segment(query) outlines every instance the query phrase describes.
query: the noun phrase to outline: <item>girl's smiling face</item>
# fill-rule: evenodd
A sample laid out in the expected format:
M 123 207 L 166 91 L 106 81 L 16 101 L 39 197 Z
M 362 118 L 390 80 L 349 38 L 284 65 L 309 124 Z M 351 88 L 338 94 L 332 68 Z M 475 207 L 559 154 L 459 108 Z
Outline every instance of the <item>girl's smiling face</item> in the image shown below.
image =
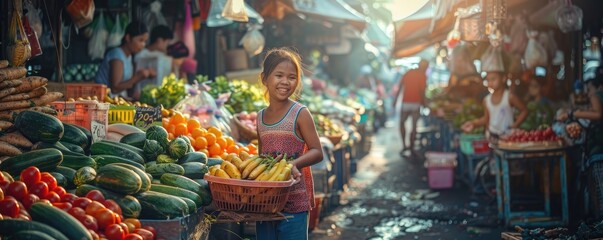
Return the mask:
M 270 101 L 286 101 L 295 91 L 298 86 L 299 82 L 298 76 L 297 69 L 294 64 L 290 61 L 283 61 L 277 65 L 271 73 L 265 78 L 264 83 L 267 89 L 269 95 Z

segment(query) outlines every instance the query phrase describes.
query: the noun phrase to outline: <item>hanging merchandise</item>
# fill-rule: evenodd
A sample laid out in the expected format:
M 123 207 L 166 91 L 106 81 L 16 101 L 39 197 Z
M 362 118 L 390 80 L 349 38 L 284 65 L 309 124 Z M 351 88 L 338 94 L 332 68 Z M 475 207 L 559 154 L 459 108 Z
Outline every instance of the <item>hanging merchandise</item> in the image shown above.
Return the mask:
M 456 18 L 454 27 L 452 31 L 448 33 L 447 38 L 447 45 L 449 49 L 453 49 L 459 43 L 461 39 L 461 33 L 459 29 L 460 23 L 460 12 L 457 11 L 455 14 L 456 16 Z
M 149 6 L 143 9 L 141 14 L 142 18 L 142 19 L 149 29 L 153 29 L 153 27 L 160 25 L 167 25 L 167 22 L 161 11 L 162 7 L 162 5 L 160 1 L 153 1 Z
M 104 14 L 101 12 L 99 15 L 98 21 L 94 29 L 93 34 L 91 38 L 88 43 L 88 54 L 92 60 L 99 59 L 103 59 L 106 48 L 106 44 L 108 37 L 109 33 L 106 27 L 106 24 Z
M 119 14 L 116 14 L 115 21 L 112 28 L 110 33 L 109 33 L 107 41 L 107 47 L 111 48 L 119 46 L 124 35 L 124 28 L 121 20 Z
M 508 51 L 513 54 L 523 55 L 527 46 L 528 38 L 526 34 L 527 28 L 527 24 L 525 18 L 517 16 L 513 21 L 513 23 L 510 29 L 509 36 L 510 37 L 509 42 Z
M 492 45 L 488 47 L 488 48 L 484 53 L 481 58 L 481 71 L 484 72 L 505 72 L 505 68 L 504 63 L 502 56 L 501 47 L 499 46 L 494 46 Z
M 582 29 L 582 20 L 583 14 L 582 10 L 578 7 L 572 4 L 572 0 L 566 0 L 566 4 L 557 10 L 557 16 L 556 20 L 560 30 L 565 33 L 573 31 L 578 31 Z
M 486 21 L 489 22 L 497 22 L 506 18 L 507 12 L 507 5 L 506 0 L 485 0 L 484 5 L 485 12 L 486 16 Z
M 529 40 L 526 49 L 524 57 L 526 68 L 531 69 L 537 66 L 546 66 L 548 63 L 548 57 L 546 49 L 537 41 L 538 33 L 537 31 L 529 31 L 528 34 Z
M 529 22 L 531 26 L 536 27 L 558 27 L 557 18 L 558 17 L 557 12 L 564 4 L 564 0 L 551 0 L 544 6 L 529 14 Z
M 93 0 L 72 0 L 69 4 L 66 9 L 75 25 L 79 29 L 91 23 L 93 19 L 94 15 L 95 7 Z
M 226 0 L 211 0 L 211 3 L 209 13 L 207 20 L 207 26 L 210 27 L 219 27 L 227 25 L 232 23 L 232 21 L 222 16 L 222 10 L 223 10 L 226 3 Z
M 473 59 L 471 58 L 471 54 L 469 49 L 469 45 L 465 44 L 466 43 L 462 43 L 455 46 L 450 54 L 450 60 L 448 61 L 450 72 L 459 78 L 463 78 L 467 76 L 478 75 L 474 64 L 473 63 Z
M 31 57 L 35 57 L 40 55 L 42 54 L 42 50 L 36 32 L 31 26 L 28 18 L 24 16 L 23 21 L 23 25 L 25 32 L 25 33 L 30 44 L 31 50 Z
M 20 8 L 22 5 L 20 0 L 14 0 L 13 5 L 13 10 L 11 22 L 8 34 L 9 38 L 8 49 L 7 48 L 10 63 L 12 67 L 23 66 L 26 61 L 30 58 L 31 54 L 31 48 L 24 29 L 20 13 L 22 12 Z
M 208 18 L 209 13 L 211 5 L 211 0 L 198 0 L 199 2 L 201 12 L 200 13 L 200 17 L 202 21 L 206 21 Z
M 26 16 L 29 22 L 29 24 L 36 34 L 36 36 L 42 36 L 43 30 L 43 26 L 42 22 L 40 18 L 41 12 L 40 10 L 35 8 L 31 0 L 26 0 L 24 6 L 27 11 Z
M 239 45 L 243 45 L 244 48 L 250 56 L 254 56 L 260 54 L 263 50 L 265 43 L 265 38 L 259 30 L 263 27 L 258 24 L 248 24 L 248 30 L 246 34 L 242 38 L 239 43 Z
M 248 17 L 244 1 L 242 0 L 227 0 L 225 7 L 223 8 L 222 15 L 225 18 L 235 21 L 244 22 L 248 22 Z

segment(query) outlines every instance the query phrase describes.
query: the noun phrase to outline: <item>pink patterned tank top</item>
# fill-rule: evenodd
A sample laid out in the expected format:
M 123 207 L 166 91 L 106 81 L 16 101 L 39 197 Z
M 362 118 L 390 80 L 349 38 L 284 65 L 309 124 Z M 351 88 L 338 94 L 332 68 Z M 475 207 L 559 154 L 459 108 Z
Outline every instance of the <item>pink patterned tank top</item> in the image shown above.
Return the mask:
M 286 154 L 294 159 L 304 154 L 309 149 L 304 141 L 296 132 L 296 125 L 297 119 L 302 109 L 306 107 L 295 101 L 281 120 L 273 124 L 268 124 L 264 123 L 264 108 L 258 113 L 258 127 L 259 137 L 262 145 L 260 154 L 267 154 L 275 157 L 281 154 Z M 300 182 L 291 187 L 290 193 L 285 207 L 284 212 L 291 213 L 296 213 L 308 211 L 314 206 L 314 197 L 313 180 L 310 167 L 306 167 L 300 170 L 302 174 Z

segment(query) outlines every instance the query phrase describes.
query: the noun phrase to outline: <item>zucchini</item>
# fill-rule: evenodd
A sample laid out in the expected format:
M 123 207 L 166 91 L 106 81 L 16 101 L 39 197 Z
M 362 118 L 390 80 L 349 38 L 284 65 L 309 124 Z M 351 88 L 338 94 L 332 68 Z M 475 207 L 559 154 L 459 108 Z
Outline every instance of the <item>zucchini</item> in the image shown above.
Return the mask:
M 181 164 L 189 162 L 199 162 L 205 164 L 209 163 L 208 162 L 208 159 L 205 153 L 201 152 L 189 152 L 182 157 L 178 159 L 178 164 Z
M 146 160 L 145 158 L 143 149 L 138 148 L 130 145 L 118 142 L 111 141 L 105 140 L 100 141 L 103 142 L 107 144 L 116 146 L 124 148 L 136 153 L 144 159 L 142 160 Z
M 95 179 L 97 174 L 95 169 L 91 167 L 87 166 L 80 168 L 76 171 L 73 181 L 73 183 L 77 186 L 79 186 L 83 184 L 88 184 L 93 183 Z
M 76 195 L 81 197 L 86 195 L 89 192 L 93 190 L 97 190 L 101 192 L 106 199 L 110 199 L 116 201 L 120 207 L 122 211 L 123 216 L 127 218 L 138 218 L 140 214 L 141 210 L 141 206 L 138 200 L 134 197 L 130 195 L 125 195 L 114 192 L 100 187 L 88 184 L 85 184 L 78 186 L 75 192 Z
M 64 176 L 67 182 L 67 185 L 63 187 L 67 188 L 65 189 L 70 189 L 75 188 L 74 180 L 76 172 L 76 170 L 69 168 L 61 166 L 57 166 L 53 171 L 61 174 Z
M 199 178 L 203 178 L 205 174 L 209 171 L 207 166 L 205 164 L 198 162 L 187 162 L 180 165 L 183 167 L 185 171 L 183 175 L 187 177 L 192 179 Z
M 151 179 L 150 179 L 145 171 L 141 169 L 131 165 L 123 163 L 114 163 L 110 165 L 115 165 L 123 167 L 133 171 L 141 178 L 141 187 L 139 191 L 137 192 L 142 192 L 147 191 L 150 189 L 151 185 Z
M 185 202 L 188 208 L 188 214 L 196 213 L 197 210 L 197 206 L 195 202 L 190 199 L 183 197 L 178 197 Z
M 224 160 L 223 160 L 219 158 L 208 158 L 207 160 L 207 164 L 205 164 L 209 167 L 216 165 L 220 165 Z
M 87 143 L 85 148 L 83 148 L 87 155 L 88 153 L 89 155 L 90 147 L 92 145 L 93 137 L 90 130 L 87 129 L 78 125 L 72 125 L 74 126 L 81 130 L 85 135 L 87 138 Z
M 151 191 L 146 191 L 148 192 L 141 193 L 136 196 L 141 205 L 142 209 L 141 213 L 140 218 L 145 219 L 153 219 L 162 220 L 176 218 L 186 216 L 188 213 L 188 205 L 181 198 L 174 196 L 162 193 Z
M 184 168 L 181 166 L 177 164 L 173 163 L 160 163 L 152 165 L 146 167 L 145 171 L 150 174 L 155 178 L 160 178 L 163 174 L 168 173 L 176 174 L 180 175 L 184 174 Z
M 37 142 L 32 146 L 32 150 L 46 149 L 53 148 L 58 150 L 64 155 L 70 155 L 81 156 L 84 154 L 73 152 L 69 149 L 59 142 L 53 143 Z
M 193 192 L 198 194 L 202 199 L 202 206 L 208 206 L 211 202 L 211 193 L 199 184 L 187 177 L 179 175 L 168 173 L 164 173 L 160 178 L 161 184 L 182 188 Z
M 208 184 L 207 180 L 203 179 L 191 179 L 194 181 L 199 184 L 209 192 L 210 192 L 209 183 Z
M 57 185 L 62 187 L 66 189 L 68 189 L 69 184 L 67 179 L 63 174 L 56 172 L 50 172 L 50 174 L 54 177 L 57 182 Z
M 83 154 L 85 154 L 85 153 L 82 147 L 79 146 L 68 142 L 59 141 L 59 143 L 66 147 L 68 149 L 72 152 Z
M 60 141 L 64 143 L 67 143 L 76 145 L 83 149 L 87 148 L 89 146 L 88 143 L 88 139 L 85 133 L 80 130 L 76 125 L 67 123 L 63 123 L 64 129 L 64 133 Z
M 46 224 L 56 229 L 65 235 L 69 239 L 81 239 L 92 240 L 92 237 L 89 231 L 85 228 L 83 224 L 73 217 L 64 211 L 47 204 L 38 202 L 31 205 L 30 209 L 28 211 L 32 219 L 32 220 Z
M 94 168 L 98 167 L 96 161 L 92 158 L 84 155 L 80 156 L 65 155 L 64 157 L 63 155 L 63 160 L 60 165 L 66 167 L 71 168 L 75 170 L 77 170 L 83 167 L 89 167 Z
M 41 231 L 31 230 L 23 230 L 21 231 L 15 232 L 15 233 L 9 236 L 6 240 L 53 240 L 56 239 L 47 234 Z
M 29 230 L 34 231 L 38 231 L 43 232 L 47 234 L 51 237 L 58 240 L 69 240 L 64 234 L 60 232 L 56 229 L 49 226 L 43 223 L 34 221 L 29 221 L 13 219 L 5 219 L 0 222 L 0 236 L 9 236 L 14 233 L 17 232 Z
M 144 164 L 144 160 L 142 156 L 136 152 L 124 147 L 125 146 L 130 146 L 126 144 L 116 143 L 111 143 L 107 141 L 102 141 L 93 143 L 91 147 L 91 151 L 92 155 L 111 155 L 120 157 L 132 160 L 140 164 Z
M 96 185 L 118 193 L 127 194 L 133 194 L 139 191 L 142 185 L 142 181 L 140 177 L 133 171 L 124 167 L 116 165 L 110 164 L 99 168 L 97 171 L 97 175 L 95 181 Z
M 124 136 L 120 139 L 120 143 L 124 143 L 138 148 L 141 149 L 143 149 L 146 139 L 146 133 L 131 133 Z
M 182 197 L 187 198 L 193 201 L 196 205 L 201 206 L 203 202 L 202 198 L 196 193 L 182 188 L 167 185 L 161 184 L 152 184 L 150 190 L 153 191 L 167 194 L 179 197 Z
M 54 143 L 60 140 L 64 133 L 64 127 L 61 121 L 55 117 L 50 115 L 39 112 L 28 110 L 22 112 L 17 115 L 14 122 L 14 126 L 26 137 L 33 142 L 38 142 L 40 141 L 50 143 Z
M 142 170 L 146 169 L 143 165 L 137 162 L 117 156 L 111 155 L 93 155 L 92 157 L 96 160 L 97 166 L 97 168 L 110 164 L 115 163 L 122 163 L 134 166 Z
M 0 163 L 0 170 L 5 171 L 14 176 L 20 175 L 21 171 L 25 169 L 30 166 L 35 166 L 42 172 L 53 170 L 55 168 L 63 161 L 63 156 L 59 150 L 53 149 L 43 149 L 39 150 L 35 150 L 23 153 L 17 156 L 11 157 L 5 160 Z

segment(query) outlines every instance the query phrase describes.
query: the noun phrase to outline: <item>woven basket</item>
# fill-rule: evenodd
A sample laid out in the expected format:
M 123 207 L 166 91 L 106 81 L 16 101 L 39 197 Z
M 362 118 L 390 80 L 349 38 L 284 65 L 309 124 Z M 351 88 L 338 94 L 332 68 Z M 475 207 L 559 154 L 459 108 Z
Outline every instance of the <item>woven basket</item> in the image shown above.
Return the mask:
M 26 35 L 21 18 L 20 11 L 17 6 L 22 2 L 17 0 L 13 11 L 12 16 L 9 32 L 9 37 L 12 42 L 8 44 L 7 50 L 10 63 L 14 67 L 23 66 L 27 60 L 31 57 L 31 49 L 30 44 Z

